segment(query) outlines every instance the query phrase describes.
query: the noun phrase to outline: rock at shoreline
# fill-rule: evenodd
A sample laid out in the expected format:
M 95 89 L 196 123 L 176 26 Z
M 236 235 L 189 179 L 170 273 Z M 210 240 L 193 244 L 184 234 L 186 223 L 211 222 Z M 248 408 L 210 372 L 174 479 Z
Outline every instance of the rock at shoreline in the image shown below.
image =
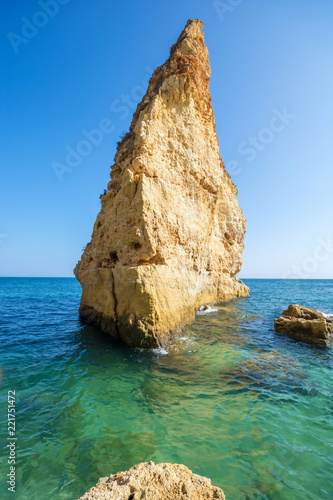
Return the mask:
M 283 333 L 294 339 L 313 344 L 326 345 L 328 344 L 329 338 L 333 332 L 333 318 L 327 318 L 320 312 L 315 309 L 305 307 L 298 305 L 289 305 L 288 309 L 282 312 L 282 316 L 277 319 L 274 319 L 274 327 L 276 331 Z
M 241 270 L 245 220 L 237 201 L 237 190 L 224 168 L 220 155 L 209 88 L 211 69 L 202 31 L 203 23 L 198 20 L 189 20 L 177 41 L 172 47 L 169 59 L 154 71 L 146 93 L 134 114 L 130 129 L 119 144 L 107 189 L 101 197 L 102 208 L 96 219 L 91 240 L 86 247 L 74 271 L 82 287 L 80 314 L 86 321 L 98 323 L 103 330 L 133 346 L 148 347 L 164 346 L 175 332 L 195 319 L 195 312 L 204 304 L 212 304 L 248 294 L 248 288 L 235 276 Z
M 184 499 L 199 500 L 225 500 L 224 492 L 219 488 L 212 486 L 210 479 L 192 473 L 186 466 L 182 465 L 166 463 L 156 464 L 153 462 L 146 462 L 136 465 L 127 471 L 114 474 L 109 477 L 101 478 L 95 487 L 92 488 L 78 500 L 180 500 Z

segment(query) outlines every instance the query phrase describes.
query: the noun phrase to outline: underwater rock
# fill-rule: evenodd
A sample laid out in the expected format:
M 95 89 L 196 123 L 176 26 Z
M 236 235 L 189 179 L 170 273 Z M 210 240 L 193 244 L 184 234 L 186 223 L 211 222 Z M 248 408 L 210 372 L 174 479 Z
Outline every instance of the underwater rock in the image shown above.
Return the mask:
M 119 143 L 107 189 L 101 197 L 102 208 L 96 219 L 91 240 L 87 245 L 74 271 L 82 287 L 80 314 L 86 321 L 98 323 L 103 330 L 133 346 L 146 347 L 161 347 L 187 324 L 194 321 L 196 312 L 202 305 L 217 303 L 248 294 L 248 288 L 236 276 L 241 269 L 245 223 L 245 219 L 237 201 L 237 190 L 225 169 L 221 159 L 209 87 L 211 69 L 202 31 L 203 23 L 198 20 L 189 20 L 176 43 L 172 46 L 169 59 L 154 71 L 147 92 L 137 107 L 129 131 Z
M 277 351 L 270 351 L 268 352 L 260 351 L 255 354 L 224 371 L 223 378 L 225 384 L 243 383 L 245 387 L 258 384 L 265 385 L 267 388 L 275 390 L 282 386 L 284 389 L 289 386 L 301 385 L 306 375 L 301 366 L 296 359 L 289 356 L 284 355 Z
M 279 318 L 274 319 L 274 327 L 276 331 L 283 333 L 296 340 L 298 340 L 312 344 L 327 345 L 333 332 L 333 318 L 328 318 L 316 309 L 308 308 L 298 305 L 289 305 L 288 309 L 284 310 Z
M 210 479 L 194 474 L 184 465 L 166 463 L 156 464 L 153 461 L 141 463 L 124 472 L 120 472 L 100 479 L 96 486 L 92 488 L 78 500 L 139 500 L 143 499 L 148 500 L 180 500 L 184 499 L 201 500 L 226 500 L 223 491 L 219 488 L 211 485 Z

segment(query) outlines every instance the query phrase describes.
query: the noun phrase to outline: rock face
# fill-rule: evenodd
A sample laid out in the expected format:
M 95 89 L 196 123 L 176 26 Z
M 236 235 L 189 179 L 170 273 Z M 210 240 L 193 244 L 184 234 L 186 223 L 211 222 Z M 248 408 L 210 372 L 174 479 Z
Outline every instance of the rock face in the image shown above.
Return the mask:
M 194 319 L 196 310 L 204 304 L 220 302 L 248 294 L 248 288 L 235 276 L 241 270 L 245 220 L 237 201 L 237 191 L 224 167 L 220 154 L 209 88 L 210 64 L 202 30 L 203 22 L 190 19 L 171 51 L 169 59 L 154 71 L 146 93 L 136 110 L 129 131 L 119 144 L 106 192 L 101 198 L 102 208 L 95 222 L 92 237 L 74 271 L 82 287 L 80 314 L 88 321 L 96 322 L 107 332 L 134 346 L 150 347 L 165 345 L 170 336 Z
M 200 500 L 225 500 L 224 492 L 219 488 L 212 486 L 211 482 L 208 478 L 193 474 L 188 468 L 183 465 L 173 464 L 168 463 L 154 464 L 154 462 L 145 462 L 137 465 L 125 472 L 120 472 L 105 478 L 101 478 L 95 487 L 92 488 L 79 499 L 82 500 L 179 500 L 183 499 Z
M 328 344 L 329 338 L 333 332 L 333 318 L 327 318 L 321 313 L 315 309 L 305 307 L 298 305 L 289 305 L 288 309 L 282 312 L 282 315 L 278 319 L 274 319 L 274 327 L 276 331 L 283 333 L 294 339 L 313 344 L 326 345 Z

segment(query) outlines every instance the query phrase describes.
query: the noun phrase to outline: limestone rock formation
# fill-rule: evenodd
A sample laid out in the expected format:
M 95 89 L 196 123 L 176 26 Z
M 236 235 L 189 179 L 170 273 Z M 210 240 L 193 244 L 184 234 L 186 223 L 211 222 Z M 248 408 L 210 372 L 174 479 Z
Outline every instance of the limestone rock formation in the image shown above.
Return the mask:
M 333 318 L 328 318 L 326 317 L 316 309 L 308 308 L 298 305 L 289 305 L 288 309 L 284 310 L 279 318 L 274 320 L 274 327 L 276 331 L 283 333 L 294 339 L 312 344 L 327 345 L 333 332 Z
M 94 225 L 92 237 L 74 271 L 82 287 L 80 314 L 89 322 L 96 322 L 107 332 L 131 345 L 149 347 L 165 345 L 170 336 L 194 320 L 196 311 L 204 304 L 217 303 L 248 294 L 248 288 L 235 276 L 241 270 L 245 220 L 237 201 L 237 190 L 224 168 L 220 155 L 209 88 L 210 65 L 202 31 L 203 23 L 198 20 L 189 20 L 177 41 L 172 47 L 169 59 L 153 72 L 147 92 L 137 107 L 129 131 L 119 144 L 107 189 L 101 199 L 102 207 Z
M 92 488 L 78 500 L 180 500 L 184 499 L 199 500 L 225 500 L 224 492 L 219 488 L 212 486 L 210 479 L 194 474 L 186 467 L 182 465 L 166 463 L 156 464 L 153 462 L 143 462 L 124 472 L 120 472 L 109 477 L 101 478 L 95 487 Z

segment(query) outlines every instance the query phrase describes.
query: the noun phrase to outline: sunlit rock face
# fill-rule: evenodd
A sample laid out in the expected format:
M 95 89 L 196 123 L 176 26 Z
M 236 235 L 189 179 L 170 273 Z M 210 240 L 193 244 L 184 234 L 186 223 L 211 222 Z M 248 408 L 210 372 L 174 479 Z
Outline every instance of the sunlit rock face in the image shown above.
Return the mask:
M 220 155 L 209 88 L 211 69 L 202 31 L 203 23 L 198 20 L 189 20 L 176 43 L 172 46 L 169 59 L 154 71 L 147 90 L 133 117 L 130 130 L 119 144 L 106 192 L 101 198 L 102 208 L 95 222 L 92 237 L 74 271 L 82 287 L 80 313 L 86 320 L 95 322 L 112 335 L 134 346 L 149 347 L 162 346 L 184 326 L 194 320 L 196 312 L 202 305 L 224 301 L 248 294 L 248 288 L 235 276 L 241 270 L 245 220 L 237 201 L 237 190 L 224 168 Z

